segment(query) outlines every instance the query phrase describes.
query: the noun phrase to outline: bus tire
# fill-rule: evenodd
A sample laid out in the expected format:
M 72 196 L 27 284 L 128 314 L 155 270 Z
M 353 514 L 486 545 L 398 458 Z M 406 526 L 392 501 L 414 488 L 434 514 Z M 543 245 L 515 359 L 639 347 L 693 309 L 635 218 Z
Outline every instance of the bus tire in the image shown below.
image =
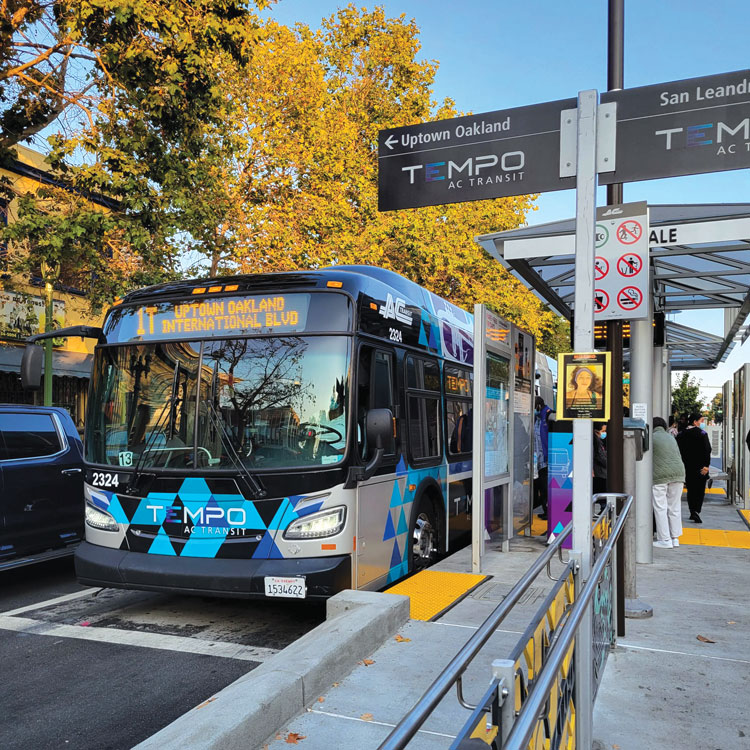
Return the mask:
M 438 519 L 434 504 L 429 496 L 425 494 L 420 499 L 412 523 L 410 537 L 412 541 L 412 547 L 410 563 L 410 572 L 414 573 L 428 567 L 437 561 L 439 548 Z

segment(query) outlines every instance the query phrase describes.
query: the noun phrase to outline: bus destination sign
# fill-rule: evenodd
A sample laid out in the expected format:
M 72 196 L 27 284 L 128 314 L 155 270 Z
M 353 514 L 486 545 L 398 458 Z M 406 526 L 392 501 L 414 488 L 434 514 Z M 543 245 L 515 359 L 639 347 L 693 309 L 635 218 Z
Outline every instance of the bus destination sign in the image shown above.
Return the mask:
M 222 337 L 236 335 L 301 332 L 305 330 L 310 304 L 310 295 L 303 293 L 280 295 L 261 295 L 197 299 L 175 302 L 165 302 L 113 310 L 103 331 L 110 341 L 157 340 L 188 337 L 192 338 L 210 336 Z

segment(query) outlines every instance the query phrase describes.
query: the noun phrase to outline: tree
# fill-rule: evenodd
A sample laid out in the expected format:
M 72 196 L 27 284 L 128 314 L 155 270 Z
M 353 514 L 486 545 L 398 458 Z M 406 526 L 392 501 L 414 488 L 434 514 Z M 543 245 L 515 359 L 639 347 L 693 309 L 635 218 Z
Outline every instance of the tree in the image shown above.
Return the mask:
M 700 382 L 691 376 L 687 372 L 683 372 L 677 384 L 672 389 L 672 410 L 673 414 L 681 416 L 686 416 L 692 413 L 698 413 L 702 411 L 704 407 L 703 401 L 699 400 Z
M 721 424 L 724 418 L 723 393 L 719 391 L 713 398 L 709 404 L 706 415 L 708 419 L 717 424 Z
M 469 310 L 475 302 L 483 302 L 542 338 L 554 354 L 564 324 L 472 240 L 478 234 L 511 228 L 523 223 L 534 202 L 530 196 L 383 213 L 377 211 L 377 138 L 379 129 L 459 115 L 450 99 L 437 106 L 430 96 L 437 63 L 418 61 L 418 30 L 413 20 L 387 18 L 382 8 L 361 11 L 350 5 L 324 21 L 318 32 L 300 24 L 293 30 L 269 21 L 263 29 L 264 38 L 241 74 L 228 81 L 229 97 L 241 107 L 243 117 L 235 123 L 237 134 L 246 140 L 242 157 L 226 163 L 223 170 L 230 188 L 231 216 L 217 231 L 225 238 L 223 252 L 215 242 L 207 256 L 211 271 L 222 273 L 314 268 L 335 264 L 367 264 L 393 269 Z
M 246 64 L 258 39 L 257 20 L 240 0 L 32 0 L 4 0 L 0 14 L 0 95 L 2 99 L 0 159 L 10 159 L 10 147 L 46 130 L 52 129 L 50 163 L 67 185 L 71 197 L 61 200 L 59 188 L 43 188 L 19 201 L 17 221 L 5 231 L 17 250 L 12 260 L 18 270 L 29 270 L 44 261 L 53 265 L 64 262 L 97 276 L 90 293 L 98 302 L 131 285 L 156 280 L 174 272 L 174 255 L 188 237 L 206 241 L 205 225 L 216 226 L 225 207 L 224 189 L 214 164 L 233 148 L 232 104 L 220 84 L 236 65 Z M 84 199 L 92 195 L 110 196 L 113 206 L 105 212 Z M 6 198 L 17 197 L 6 184 Z M 266 0 L 254 0 L 257 7 L 266 6 Z

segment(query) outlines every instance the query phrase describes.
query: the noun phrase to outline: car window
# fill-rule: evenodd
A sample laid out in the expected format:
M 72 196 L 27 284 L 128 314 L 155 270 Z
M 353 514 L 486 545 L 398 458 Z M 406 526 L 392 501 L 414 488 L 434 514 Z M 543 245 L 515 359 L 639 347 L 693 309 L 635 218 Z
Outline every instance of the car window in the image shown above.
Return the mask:
M 48 456 L 58 452 L 63 448 L 51 415 L 47 414 L 12 413 L 1 413 L 0 418 L 0 427 L 5 443 L 5 459 L 21 459 Z

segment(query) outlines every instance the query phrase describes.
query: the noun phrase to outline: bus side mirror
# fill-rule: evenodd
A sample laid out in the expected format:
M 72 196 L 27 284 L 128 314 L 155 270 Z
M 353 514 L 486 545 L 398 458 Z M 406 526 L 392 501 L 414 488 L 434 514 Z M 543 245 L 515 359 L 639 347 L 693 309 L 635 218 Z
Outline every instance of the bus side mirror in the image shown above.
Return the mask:
M 36 344 L 27 344 L 22 355 L 21 368 L 21 376 L 22 388 L 25 390 L 36 391 L 40 390 L 42 377 L 42 367 L 44 359 L 44 349 L 40 346 Z
M 393 433 L 393 415 L 390 409 L 373 409 L 367 412 L 365 419 L 365 428 L 368 445 L 374 446 L 375 450 L 373 456 L 364 469 L 364 479 L 369 479 L 381 464 L 388 442 Z

